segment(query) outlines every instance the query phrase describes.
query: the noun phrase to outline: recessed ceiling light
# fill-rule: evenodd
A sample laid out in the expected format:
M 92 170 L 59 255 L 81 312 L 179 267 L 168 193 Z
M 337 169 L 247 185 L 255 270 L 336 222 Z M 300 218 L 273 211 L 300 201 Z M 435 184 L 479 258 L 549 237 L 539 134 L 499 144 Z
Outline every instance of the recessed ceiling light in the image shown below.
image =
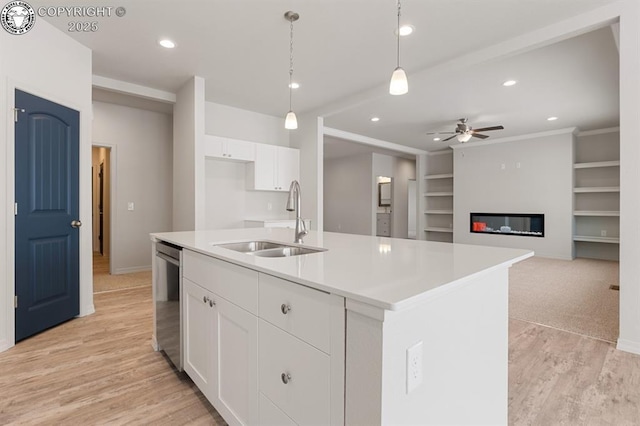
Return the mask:
M 435 137 L 434 136 L 433 141 L 439 141 L 442 139 L 439 137 Z
M 407 24 L 400 27 L 399 32 L 397 28 L 394 32 L 395 35 L 406 36 L 412 34 L 415 29 L 416 28 L 412 25 Z
M 552 117 L 548 117 L 547 120 L 548 121 L 554 121 L 558 119 L 558 117 L 554 116 L 550 116 Z
M 377 122 L 381 119 L 378 117 L 373 117 L 369 120 L 373 122 Z
M 515 85 L 518 82 L 515 80 L 508 80 L 503 83 L 503 86 L 507 87 Z
M 289 87 L 293 89 L 298 89 L 300 87 L 299 83 L 293 82 L 290 85 L 289 83 Z
M 175 43 L 172 41 L 168 39 L 163 39 L 159 41 L 159 44 L 163 47 L 170 49 L 175 47 Z

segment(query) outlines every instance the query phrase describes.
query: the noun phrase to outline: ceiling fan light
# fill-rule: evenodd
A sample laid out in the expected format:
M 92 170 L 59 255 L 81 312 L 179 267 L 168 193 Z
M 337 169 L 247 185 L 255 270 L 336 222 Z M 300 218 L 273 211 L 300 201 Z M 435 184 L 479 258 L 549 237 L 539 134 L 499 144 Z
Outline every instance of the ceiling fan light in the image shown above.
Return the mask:
M 389 93 L 392 95 L 402 95 L 408 93 L 408 82 L 406 74 L 403 68 L 397 67 L 394 71 L 391 78 L 389 89 Z
M 293 111 L 289 111 L 286 116 L 285 121 L 285 129 L 291 130 L 298 129 L 297 118 Z
M 470 140 L 472 136 L 470 133 L 462 133 L 457 136 L 457 138 L 459 142 L 464 143 Z

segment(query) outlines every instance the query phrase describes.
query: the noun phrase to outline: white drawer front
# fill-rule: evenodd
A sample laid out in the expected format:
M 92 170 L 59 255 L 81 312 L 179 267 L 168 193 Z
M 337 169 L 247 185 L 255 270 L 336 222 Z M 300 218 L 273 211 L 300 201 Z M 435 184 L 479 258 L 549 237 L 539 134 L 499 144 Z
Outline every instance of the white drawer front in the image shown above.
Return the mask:
M 329 356 L 270 324 L 259 319 L 259 387 L 261 392 L 298 424 L 313 425 L 330 425 L 330 360 Z M 282 374 L 289 375 L 291 379 L 285 378 L 288 383 L 284 383 Z
M 329 308 L 330 298 L 329 294 L 265 274 L 259 274 L 259 316 L 280 328 L 294 335 L 327 353 L 330 353 L 330 312 Z
M 296 426 L 296 423 L 266 397 L 260 392 L 259 399 L 259 420 L 258 424 L 262 426 Z
M 188 250 L 183 250 L 183 276 L 210 291 L 245 309 L 250 312 L 257 315 L 258 272 Z

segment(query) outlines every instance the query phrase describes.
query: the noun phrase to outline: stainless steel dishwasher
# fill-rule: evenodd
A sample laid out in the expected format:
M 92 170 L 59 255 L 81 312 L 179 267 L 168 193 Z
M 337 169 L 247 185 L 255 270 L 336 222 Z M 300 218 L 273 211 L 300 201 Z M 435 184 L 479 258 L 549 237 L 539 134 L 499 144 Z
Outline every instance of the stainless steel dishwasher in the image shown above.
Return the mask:
M 182 316 L 180 298 L 182 287 L 182 248 L 169 243 L 158 241 L 156 245 L 156 280 L 155 284 L 156 332 L 156 337 L 159 350 L 163 350 L 179 372 L 183 370 L 182 358 L 182 343 L 181 322 Z

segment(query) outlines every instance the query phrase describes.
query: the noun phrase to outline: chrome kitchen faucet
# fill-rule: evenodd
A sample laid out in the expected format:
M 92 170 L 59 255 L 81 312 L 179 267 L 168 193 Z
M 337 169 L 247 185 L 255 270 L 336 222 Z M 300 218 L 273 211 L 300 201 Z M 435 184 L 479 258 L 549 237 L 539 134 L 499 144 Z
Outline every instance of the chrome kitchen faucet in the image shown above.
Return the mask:
M 300 215 L 301 193 L 300 186 L 297 180 L 293 180 L 290 186 L 286 208 L 287 211 L 296 211 L 296 220 L 294 242 L 301 244 L 303 243 L 303 237 L 308 234 L 304 221 Z

